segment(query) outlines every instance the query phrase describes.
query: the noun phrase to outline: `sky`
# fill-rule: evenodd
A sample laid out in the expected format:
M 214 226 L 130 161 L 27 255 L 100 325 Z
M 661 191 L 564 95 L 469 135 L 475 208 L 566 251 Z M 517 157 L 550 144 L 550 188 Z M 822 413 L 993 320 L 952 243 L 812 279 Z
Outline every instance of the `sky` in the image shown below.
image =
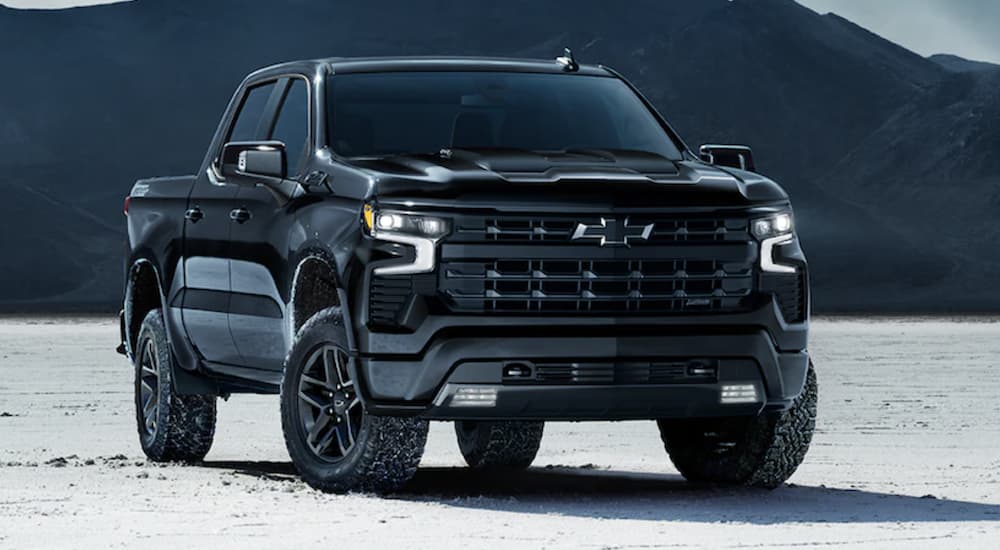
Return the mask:
M 834 12 L 892 41 L 900 44 L 924 56 L 939 53 L 950 53 L 971 59 L 1000 63 L 1000 0 L 797 0 L 802 4 L 821 13 Z
M 925 56 L 937 53 L 950 53 L 971 59 L 1000 63 L 1000 0 L 797 0 L 803 4 L 821 13 L 834 12 L 888 39 Z M 0 0 L 3 5 L 19 8 L 57 8 L 113 2 L 117 0 Z

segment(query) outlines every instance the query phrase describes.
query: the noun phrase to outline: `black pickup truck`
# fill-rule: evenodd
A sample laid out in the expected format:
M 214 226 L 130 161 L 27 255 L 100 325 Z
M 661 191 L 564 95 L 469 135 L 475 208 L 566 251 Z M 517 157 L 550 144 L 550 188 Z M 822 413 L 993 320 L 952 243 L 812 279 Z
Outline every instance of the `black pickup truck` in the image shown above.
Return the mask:
M 134 362 L 138 430 L 144 452 L 153 460 L 198 461 L 213 444 L 217 398 L 246 392 L 279 394 L 284 435 L 292 461 L 308 484 L 325 491 L 391 491 L 400 488 L 418 469 L 430 420 L 454 421 L 460 450 L 474 468 L 525 468 L 535 459 L 546 420 L 656 420 L 672 463 L 690 480 L 767 487 L 783 484 L 804 458 L 814 428 L 817 387 L 807 348 L 809 305 L 807 266 L 796 235 L 788 195 L 774 182 L 754 172 L 752 153 L 746 147 L 707 145 L 694 154 L 640 93 L 612 68 L 579 65 L 569 53 L 552 61 L 469 58 L 326 59 L 285 63 L 251 73 L 234 94 L 196 175 L 139 180 L 126 201 L 128 249 L 120 350 Z

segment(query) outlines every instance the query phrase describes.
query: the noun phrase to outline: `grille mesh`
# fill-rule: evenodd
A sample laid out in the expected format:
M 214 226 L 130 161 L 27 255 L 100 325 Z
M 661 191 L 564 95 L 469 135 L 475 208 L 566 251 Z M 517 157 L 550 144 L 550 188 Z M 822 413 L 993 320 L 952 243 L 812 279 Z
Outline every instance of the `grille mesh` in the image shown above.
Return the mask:
M 751 265 L 743 263 L 726 263 L 710 260 L 563 260 L 506 259 L 469 262 L 447 262 L 442 265 L 441 289 L 457 310 L 492 312 L 662 313 L 692 311 L 733 310 L 739 308 L 741 299 L 751 294 L 753 282 Z
M 593 363 L 583 362 L 541 363 L 535 364 L 535 376 L 531 383 L 540 384 L 576 384 L 589 385 L 614 384 L 618 385 L 637 384 L 704 383 L 717 381 L 718 361 L 702 360 L 669 362 L 652 362 L 644 361 Z
M 442 252 L 436 273 L 417 276 L 373 277 L 370 289 L 369 320 L 378 326 L 398 326 L 409 301 L 415 296 L 427 297 L 431 307 L 445 308 L 457 313 L 507 314 L 656 315 L 745 311 L 774 295 L 786 322 L 804 322 L 808 310 L 805 272 L 789 275 L 756 273 L 754 251 L 746 213 L 707 214 L 687 213 L 617 215 L 616 229 L 655 225 L 647 240 L 631 239 L 628 247 L 605 248 L 592 238 L 572 240 L 579 224 L 600 225 L 602 216 L 530 215 L 491 216 L 477 215 L 454 216 L 453 231 L 442 245 L 456 245 L 450 254 Z

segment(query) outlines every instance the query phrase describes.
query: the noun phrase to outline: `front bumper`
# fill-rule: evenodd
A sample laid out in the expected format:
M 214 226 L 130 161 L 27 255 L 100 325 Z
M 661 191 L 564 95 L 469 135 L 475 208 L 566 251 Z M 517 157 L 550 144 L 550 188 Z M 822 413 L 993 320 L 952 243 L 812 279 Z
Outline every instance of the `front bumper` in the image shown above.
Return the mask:
M 609 420 L 750 415 L 767 408 L 785 409 L 803 389 L 809 360 L 806 350 L 808 323 L 786 324 L 773 300 L 752 311 L 735 314 L 631 319 L 432 316 L 413 334 L 367 333 L 360 340 L 363 346 L 357 365 L 370 412 L 383 415 L 417 415 L 430 419 L 480 419 Z M 711 377 L 675 376 L 665 383 L 652 374 L 665 363 L 673 365 L 710 364 L 715 371 Z M 723 391 L 736 387 L 753 386 L 753 401 L 723 403 Z M 559 364 L 571 377 L 542 379 L 538 368 Z M 529 376 L 514 378 L 504 375 L 510 366 L 524 367 Z M 484 395 L 483 404 L 456 395 Z

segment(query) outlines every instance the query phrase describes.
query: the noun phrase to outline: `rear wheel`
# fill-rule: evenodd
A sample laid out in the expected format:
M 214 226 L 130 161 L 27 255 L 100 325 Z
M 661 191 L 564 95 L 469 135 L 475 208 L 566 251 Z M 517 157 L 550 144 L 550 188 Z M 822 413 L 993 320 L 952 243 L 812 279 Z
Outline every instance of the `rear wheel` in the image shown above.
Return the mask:
M 544 427 L 544 422 L 515 421 L 481 422 L 477 421 L 455 421 L 455 428 L 460 449 L 469 466 L 479 469 L 527 469 L 536 456 L 540 446 Z
M 810 363 L 804 390 L 788 410 L 777 413 L 765 413 L 756 417 L 688 420 L 658 420 L 661 437 L 673 463 L 685 478 L 692 481 L 771 488 L 778 487 L 789 479 L 805 458 L 815 427 L 817 396 L 817 382 L 813 367 Z
M 401 488 L 414 474 L 421 459 L 428 431 L 428 422 L 413 418 L 379 417 L 368 415 L 360 398 L 353 374 L 340 308 L 330 308 L 317 314 L 301 328 L 286 362 L 281 391 L 281 415 L 286 446 L 293 462 L 303 479 L 312 487 L 327 492 L 367 491 L 390 492 Z
M 213 442 L 216 420 L 216 395 L 179 395 L 175 393 L 172 381 L 173 359 L 160 310 L 153 310 L 144 318 L 134 350 L 136 420 L 142 448 L 147 457 L 154 461 L 200 461 L 206 456 Z

